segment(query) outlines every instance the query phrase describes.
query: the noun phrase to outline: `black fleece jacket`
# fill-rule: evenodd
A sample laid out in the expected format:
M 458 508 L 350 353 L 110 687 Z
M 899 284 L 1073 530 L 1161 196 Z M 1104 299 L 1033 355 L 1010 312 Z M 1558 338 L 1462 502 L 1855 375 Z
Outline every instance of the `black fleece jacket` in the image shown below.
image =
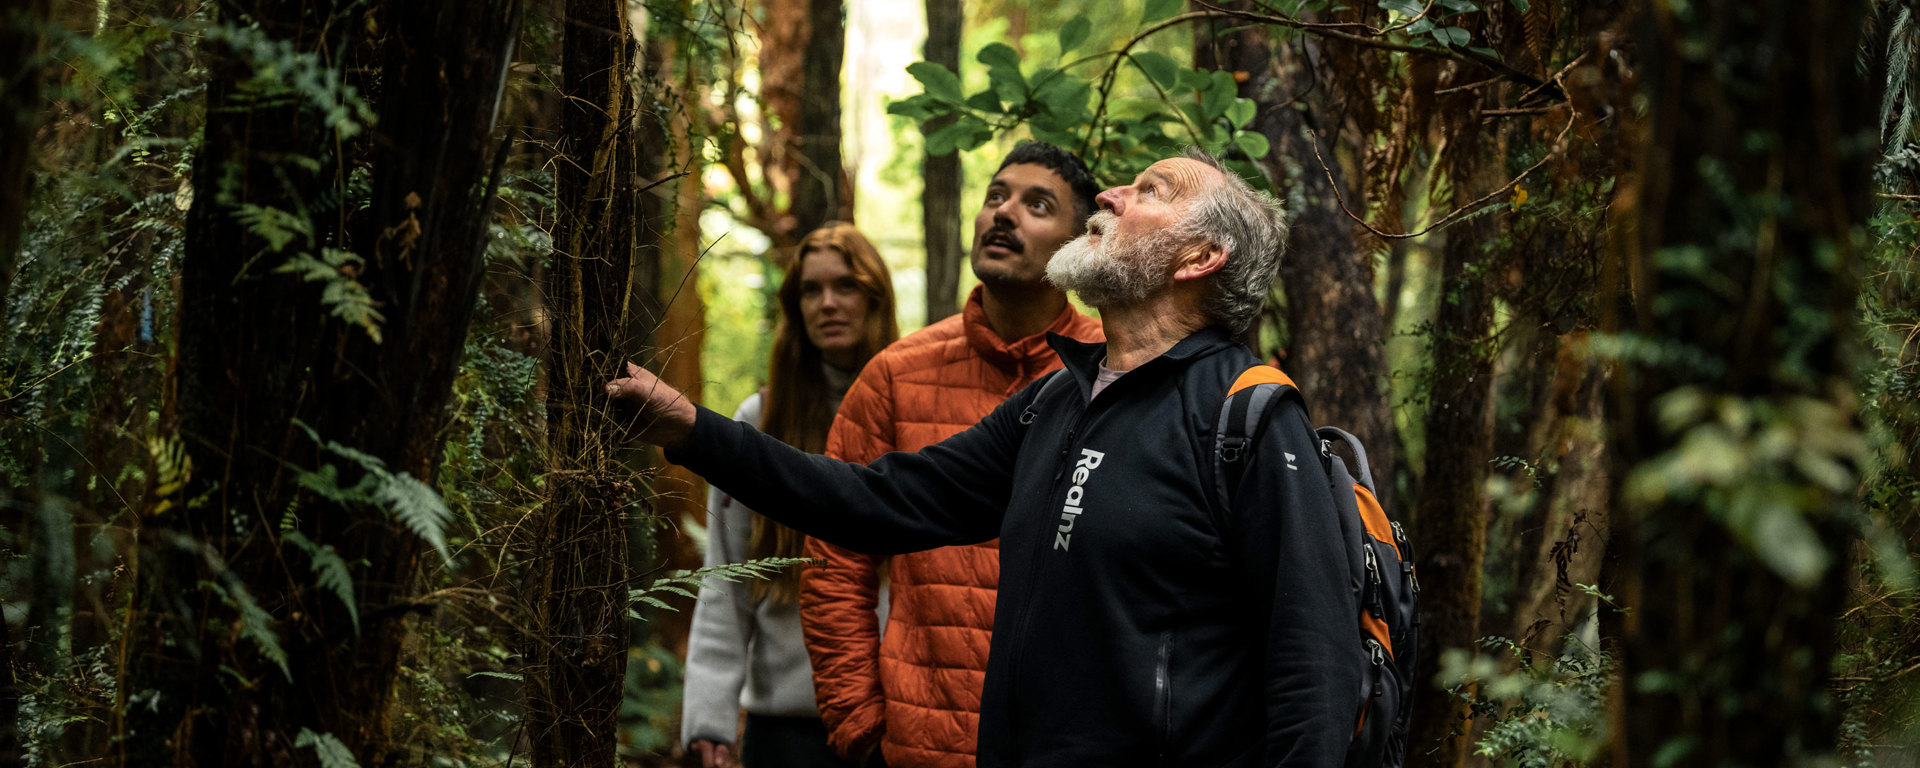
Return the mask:
M 1118 379 L 1090 403 L 1088 395 L 1106 346 L 1051 336 L 1074 386 L 1029 386 L 975 426 L 919 453 L 891 453 L 863 467 L 803 453 L 710 411 L 700 410 L 689 442 L 667 455 L 739 500 L 802 532 L 860 552 L 892 554 L 1000 538 L 1001 577 L 981 711 L 978 764 L 984 768 L 1007 766 L 1342 766 L 1361 705 L 1367 659 L 1360 646 L 1350 564 L 1317 439 L 1297 397 L 1275 405 L 1229 511 L 1211 494 L 1215 424 L 1229 387 L 1256 359 L 1222 330 L 1207 328 Z

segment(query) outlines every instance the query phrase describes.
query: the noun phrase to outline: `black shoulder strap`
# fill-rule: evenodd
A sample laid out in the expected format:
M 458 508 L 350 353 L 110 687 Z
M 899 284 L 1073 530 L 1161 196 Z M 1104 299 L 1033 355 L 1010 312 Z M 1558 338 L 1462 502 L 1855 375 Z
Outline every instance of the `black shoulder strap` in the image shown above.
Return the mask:
M 1275 404 L 1285 397 L 1301 397 L 1299 391 L 1289 384 L 1269 381 L 1242 387 L 1230 394 L 1223 402 L 1215 435 L 1214 468 L 1214 485 L 1222 510 L 1232 511 L 1232 492 L 1240 486 L 1251 457 Z
M 1039 385 L 1039 389 L 1019 418 L 1019 424 L 1024 427 L 1030 425 L 1037 418 L 1039 405 L 1056 391 L 1065 386 L 1071 381 L 1071 375 L 1063 368 L 1046 375 Z

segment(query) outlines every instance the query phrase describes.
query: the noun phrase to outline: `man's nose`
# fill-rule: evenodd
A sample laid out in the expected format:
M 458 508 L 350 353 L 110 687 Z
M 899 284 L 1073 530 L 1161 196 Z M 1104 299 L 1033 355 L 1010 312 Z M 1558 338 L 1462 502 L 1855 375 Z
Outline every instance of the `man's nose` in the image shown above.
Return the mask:
M 994 220 L 997 225 L 1004 221 L 1006 227 L 1011 228 L 1015 221 L 1014 214 L 1019 210 L 1020 204 L 1018 199 L 1010 196 L 999 206 L 994 209 Z
M 1095 199 L 1097 205 L 1100 209 L 1109 211 L 1116 215 L 1122 215 L 1125 205 L 1123 193 L 1129 188 L 1125 187 L 1114 187 L 1106 190 L 1098 194 Z

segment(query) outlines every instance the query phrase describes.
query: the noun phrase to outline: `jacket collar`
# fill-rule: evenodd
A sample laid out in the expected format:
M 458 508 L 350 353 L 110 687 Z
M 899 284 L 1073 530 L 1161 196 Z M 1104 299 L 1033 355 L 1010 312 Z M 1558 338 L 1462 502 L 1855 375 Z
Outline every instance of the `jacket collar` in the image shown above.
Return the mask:
M 1083 393 L 1089 390 L 1097 374 L 1099 365 L 1106 358 L 1106 342 L 1082 342 L 1054 333 L 1048 333 L 1047 341 L 1058 354 L 1064 365 L 1079 382 Z M 1158 357 L 1145 363 L 1135 370 L 1160 367 L 1170 361 L 1186 361 L 1238 346 L 1239 342 L 1234 335 L 1217 326 L 1210 326 L 1191 333 Z
M 1062 334 L 1071 328 L 1079 314 L 1069 302 L 1043 333 L 1010 342 L 1003 340 L 989 325 L 985 315 L 983 299 L 984 286 L 976 286 L 970 294 L 963 309 L 962 317 L 965 336 L 970 346 L 981 358 L 997 368 L 1017 372 L 1023 375 L 1035 374 L 1049 364 L 1049 338 L 1057 334 Z

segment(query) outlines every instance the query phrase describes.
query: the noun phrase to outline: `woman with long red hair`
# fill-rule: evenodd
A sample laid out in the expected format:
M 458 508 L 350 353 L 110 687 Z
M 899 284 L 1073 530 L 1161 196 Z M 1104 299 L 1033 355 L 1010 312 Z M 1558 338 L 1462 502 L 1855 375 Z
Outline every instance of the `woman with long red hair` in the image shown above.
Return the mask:
M 682 740 L 706 768 L 734 765 L 736 756 L 749 768 L 847 765 L 832 753 L 815 704 L 811 670 L 798 616 L 798 569 L 788 569 L 772 579 L 700 590 L 690 635 L 684 695 Z M 899 338 L 890 272 L 872 244 L 851 224 L 829 223 L 804 237 L 778 291 L 781 313 L 776 329 L 766 386 L 743 402 L 734 417 L 802 450 L 821 453 L 841 397 L 873 354 Z M 803 558 L 804 536 L 739 505 L 721 492 L 709 490 L 707 566 L 771 557 Z M 744 735 L 735 741 L 741 708 L 747 713 Z

